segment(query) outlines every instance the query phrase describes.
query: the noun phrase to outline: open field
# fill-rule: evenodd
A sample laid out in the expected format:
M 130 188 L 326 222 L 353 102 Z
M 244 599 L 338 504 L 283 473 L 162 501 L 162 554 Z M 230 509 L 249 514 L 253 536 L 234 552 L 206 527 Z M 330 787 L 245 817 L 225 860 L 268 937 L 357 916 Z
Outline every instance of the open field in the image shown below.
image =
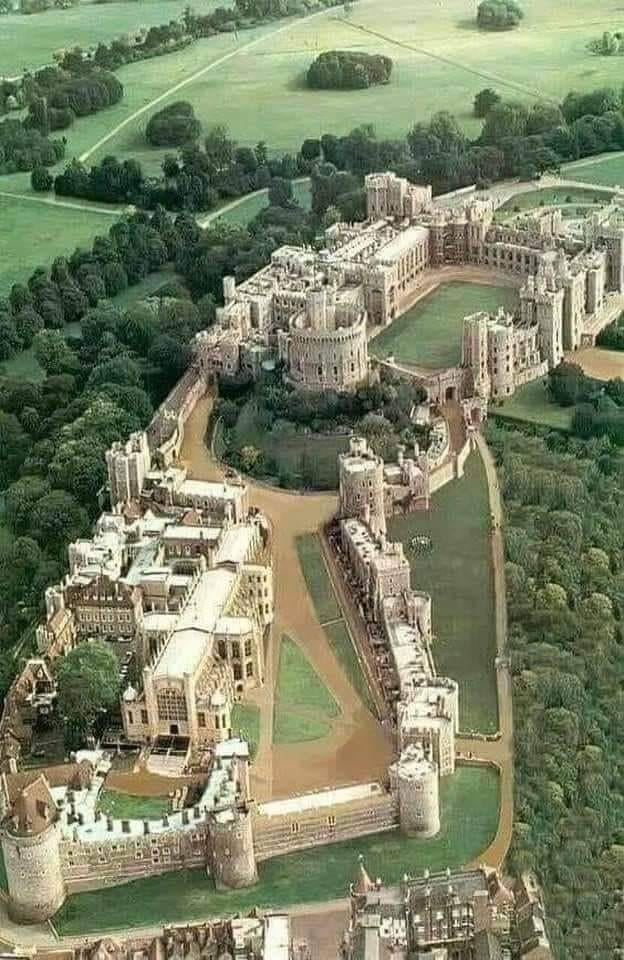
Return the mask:
M 254 908 L 281 908 L 298 903 L 320 902 L 348 896 L 348 887 L 357 869 L 358 855 L 363 854 L 370 874 L 390 882 L 399 882 L 405 872 L 418 873 L 425 869 L 455 868 L 478 859 L 494 835 L 498 817 L 499 789 L 497 773 L 487 768 L 459 767 L 454 776 L 441 780 L 441 832 L 430 840 L 408 839 L 396 831 L 339 843 L 270 860 L 259 864 L 259 883 L 246 890 L 217 893 L 202 869 L 162 875 L 125 884 L 121 896 L 119 889 L 111 888 L 71 896 L 54 918 L 54 927 L 63 936 L 76 936 L 94 932 L 199 919 L 206 916 L 221 916 Z
M 492 416 L 513 420 L 523 421 L 563 430 L 569 430 L 572 422 L 573 408 L 562 407 L 550 401 L 546 392 L 546 378 L 540 378 L 525 385 L 516 390 L 512 398 L 505 401 L 501 406 L 492 406 L 490 412 Z M 574 354 L 575 362 L 578 355 Z
M 231 718 L 231 723 L 233 735 L 241 734 L 242 738 L 248 742 L 250 752 L 252 759 L 257 752 L 260 736 L 260 713 L 259 708 L 252 704 L 237 703 L 232 707 Z
M 493 311 L 500 306 L 511 308 L 517 304 L 517 292 L 509 287 L 457 281 L 441 284 L 374 338 L 370 345 L 371 352 L 381 358 L 393 355 L 395 360 L 432 368 L 442 368 L 458 364 L 461 359 L 462 322 L 464 317 L 480 310 Z
M 567 355 L 565 359 L 580 365 L 586 374 L 600 380 L 607 380 L 617 378 L 624 378 L 624 352 L 597 347 L 588 347 Z
M 102 788 L 98 798 L 98 809 L 104 813 L 118 819 L 159 819 L 171 809 L 168 796 L 138 796 L 112 789 Z
M 296 538 L 297 551 L 304 578 L 318 618 L 328 639 L 333 652 L 350 682 L 359 695 L 362 701 L 374 715 L 375 711 L 369 687 L 364 675 L 347 625 L 343 618 L 322 554 L 318 534 L 307 534 Z
M 618 9 L 617 0 L 608 0 L 599 10 L 588 0 L 550 0 L 548 4 L 527 0 L 523 5 L 526 15 L 520 29 L 503 34 L 480 33 L 474 25 L 474 8 L 462 0 L 422 0 L 416 7 L 401 0 L 360 0 L 346 17 L 341 8 L 307 22 L 296 23 L 287 31 L 232 59 L 185 87 L 185 98 L 190 100 L 204 123 L 227 122 L 236 138 L 250 144 L 264 138 L 274 149 L 293 149 L 305 137 L 326 132 L 343 133 L 362 122 L 372 122 L 381 134 L 395 136 L 402 134 L 416 121 L 444 108 L 457 114 L 469 133 L 477 133 L 479 124 L 471 116 L 472 97 L 481 87 L 492 86 L 508 96 L 523 100 L 541 97 L 561 98 L 571 89 L 588 89 L 603 85 L 620 86 L 619 58 L 597 58 L 586 49 L 588 38 L 613 25 Z M 329 49 L 358 49 L 390 55 L 396 64 L 390 85 L 358 91 L 309 91 L 302 82 L 303 74 L 317 53 Z M 150 63 L 127 66 L 118 72 L 123 82 L 157 93 Z M 161 77 L 160 93 L 185 73 L 177 67 L 185 62 L 188 76 L 194 55 L 184 51 L 170 56 L 171 75 Z M 116 152 L 130 153 L 145 145 L 129 125 L 115 142 Z M 223 40 L 221 36 L 198 43 L 193 49 L 207 63 Z M 228 37 L 230 48 L 255 38 L 257 31 L 244 31 L 238 38 Z
M 87 47 L 99 42 L 107 42 L 125 32 L 166 22 L 179 17 L 187 4 L 184 0 L 143 0 L 140 5 L 132 2 L 118 2 L 95 5 L 84 0 L 77 7 L 61 11 L 55 9 L 34 15 L 11 14 L 3 17 L 0 33 L 0 61 L 3 76 L 16 76 L 26 69 L 32 69 L 53 62 L 52 54 L 55 50 L 66 47 L 70 44 Z M 202 13 L 218 6 L 230 6 L 228 0 L 202 0 Z
M 36 267 L 50 264 L 58 255 L 70 255 L 78 245 L 89 245 L 98 233 L 106 233 L 115 220 L 111 215 L 99 213 L 92 209 L 82 210 L 47 205 L 0 196 L 0 296 L 6 295 L 12 284 L 18 281 L 24 282 Z M 4 186 L 0 177 L 0 189 Z
M 275 744 L 299 743 L 304 741 L 321 739 L 330 733 L 331 725 L 328 721 L 338 716 L 340 711 L 337 703 L 297 644 L 285 635 L 280 646 L 278 675 L 275 692 L 274 721 L 273 740 Z
M 588 158 L 565 165 L 562 169 L 562 175 L 570 179 L 575 179 L 606 186 L 624 186 L 624 152 L 619 152 L 613 155 L 606 155 L 598 159 Z
M 497 728 L 497 697 L 494 661 L 496 650 L 493 574 L 491 560 L 489 500 L 485 471 L 480 457 L 474 452 L 467 461 L 465 476 L 448 484 L 433 497 L 430 511 L 391 518 L 388 525 L 388 539 L 402 541 L 412 568 L 413 586 L 431 593 L 433 602 L 434 657 L 439 672 L 459 681 L 460 726 L 463 731 L 494 732 Z M 433 548 L 429 554 L 416 556 L 409 543 L 416 534 L 431 537 Z
M 579 204 L 585 206 L 604 205 L 609 202 L 610 194 L 589 188 L 562 186 L 564 187 L 546 187 L 532 191 L 517 194 L 500 207 L 497 213 L 497 219 L 504 219 L 515 212 L 521 212 L 534 209 L 538 207 L 575 205 Z M 578 170 L 579 179 L 585 180 L 584 171 Z

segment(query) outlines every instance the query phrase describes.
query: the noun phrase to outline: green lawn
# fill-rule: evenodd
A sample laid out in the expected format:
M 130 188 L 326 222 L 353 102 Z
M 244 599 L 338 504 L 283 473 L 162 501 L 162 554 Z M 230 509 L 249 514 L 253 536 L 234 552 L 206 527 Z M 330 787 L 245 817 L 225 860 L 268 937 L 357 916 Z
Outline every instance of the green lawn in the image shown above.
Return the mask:
M 298 645 L 289 637 L 283 636 L 280 648 L 278 674 L 275 694 L 273 739 L 276 744 L 293 743 L 322 738 L 330 732 L 331 726 L 327 721 L 338 716 L 340 712 L 338 705 L 326 686 L 322 682 Z
M 108 814 L 117 819 L 159 819 L 170 810 L 169 798 L 165 796 L 138 796 L 104 787 L 100 792 L 98 799 L 98 807 L 104 814 Z
M 388 538 L 402 541 L 411 564 L 413 586 L 431 593 L 433 602 L 434 656 L 438 671 L 459 681 L 460 724 L 463 731 L 494 732 L 497 728 L 497 697 L 494 661 L 496 652 L 494 584 L 491 558 L 489 501 L 485 472 L 480 456 L 474 452 L 467 462 L 465 476 L 445 486 L 433 497 L 430 511 L 392 518 L 388 525 Z M 434 547 L 429 554 L 416 556 L 409 543 L 415 535 L 428 535 Z
M 298 537 L 296 543 L 298 556 L 308 590 L 313 602 L 318 619 L 321 624 L 341 618 L 342 613 L 337 601 L 322 554 L 318 534 L 307 534 Z
M 247 224 L 264 209 L 268 206 L 268 191 L 261 191 L 243 199 L 240 203 L 221 214 L 220 218 L 227 222 L 237 224 Z M 306 210 L 311 210 L 311 185 L 309 181 L 293 182 L 293 199 Z
M 564 408 L 550 401 L 547 396 L 546 389 L 547 378 L 540 378 L 525 385 L 516 390 L 512 398 L 506 401 L 500 406 L 492 406 L 490 410 L 491 415 L 505 419 L 524 421 L 566 431 L 570 429 L 573 415 L 573 408 Z
M 240 730 L 242 738 L 247 741 L 252 758 L 256 755 L 260 738 L 260 712 L 259 708 L 252 704 L 236 703 L 233 707 L 231 715 L 231 723 L 233 735 L 238 735 Z
M 186 0 L 144 0 L 139 4 L 135 2 L 114 2 L 96 5 L 83 0 L 75 7 L 62 11 L 55 9 L 36 15 L 11 14 L 3 17 L 0 32 L 0 59 L 3 75 L 10 76 L 20 74 L 24 68 L 32 69 L 52 62 L 52 55 L 55 50 L 67 47 L 69 42 L 73 45 L 89 46 L 98 42 L 107 42 L 123 33 L 143 25 L 148 27 L 178 18 L 186 6 Z M 230 6 L 228 0 L 202 0 L 201 7 L 202 13 L 218 6 Z
M 336 598 L 322 554 L 318 534 L 307 534 L 297 538 L 297 552 L 308 590 L 312 599 L 318 619 L 323 626 L 331 647 L 345 674 L 365 705 L 374 713 L 375 709 L 368 684 L 363 673 L 350 633 L 342 616 L 342 612 Z
M 12 284 L 19 281 L 24 282 L 37 266 L 51 264 L 56 256 L 72 254 L 76 246 L 89 246 L 96 234 L 106 234 L 116 218 L 105 213 L 100 213 L 91 208 L 86 210 L 64 208 L 0 195 L 0 296 L 6 295 Z M 0 190 L 4 189 L 3 178 L 0 177 Z
M 566 187 L 556 188 L 548 187 L 517 194 L 500 207 L 496 214 L 499 219 L 504 219 L 511 214 L 535 209 L 542 206 L 554 206 L 570 204 L 595 205 L 603 205 L 609 202 L 611 194 L 598 189 L 594 190 L 588 188 Z M 578 170 L 579 180 L 592 179 L 579 175 L 582 171 Z
M 396 320 L 373 340 L 370 346 L 372 353 L 381 358 L 393 355 L 396 360 L 432 368 L 442 368 L 458 364 L 461 359 L 462 322 L 464 317 L 481 310 L 494 311 L 500 306 L 511 308 L 517 304 L 517 292 L 512 288 L 493 285 L 463 282 L 443 283 Z
M 54 927 L 61 936 L 77 936 L 117 929 L 195 920 L 209 916 L 224 916 L 253 909 L 281 909 L 299 903 L 318 902 L 347 896 L 349 884 L 356 872 L 359 854 L 363 855 L 370 874 L 390 883 L 399 883 L 404 873 L 420 874 L 424 870 L 456 869 L 479 858 L 494 836 L 498 820 L 499 788 L 497 775 L 493 770 L 460 767 L 454 775 L 441 781 L 441 832 L 430 840 L 409 839 L 396 832 L 375 835 L 276 858 L 259 864 L 259 882 L 251 889 L 217 893 L 202 869 L 163 875 L 126 884 L 121 891 L 113 887 L 69 897 L 54 919 Z
M 620 152 L 612 156 L 608 156 L 592 161 L 584 160 L 565 165 L 562 170 L 562 175 L 571 178 L 607 186 L 624 186 L 624 153 Z

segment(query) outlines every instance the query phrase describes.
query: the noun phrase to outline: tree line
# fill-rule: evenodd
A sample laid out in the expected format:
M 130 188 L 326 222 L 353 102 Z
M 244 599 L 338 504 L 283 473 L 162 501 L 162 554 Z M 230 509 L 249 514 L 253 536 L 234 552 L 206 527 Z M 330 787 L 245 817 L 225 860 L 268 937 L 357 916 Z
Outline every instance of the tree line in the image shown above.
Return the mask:
M 513 682 L 515 745 L 514 767 L 515 813 L 512 845 L 508 865 L 512 874 L 534 869 L 544 888 L 549 934 L 558 960 L 578 960 L 581 956 L 607 960 L 617 955 L 622 943 L 621 881 L 624 869 L 624 671 L 622 617 L 624 591 L 624 453 L 606 437 L 585 441 L 553 433 L 530 437 L 517 428 L 488 423 L 487 440 L 496 457 L 505 510 L 505 546 L 509 637 Z

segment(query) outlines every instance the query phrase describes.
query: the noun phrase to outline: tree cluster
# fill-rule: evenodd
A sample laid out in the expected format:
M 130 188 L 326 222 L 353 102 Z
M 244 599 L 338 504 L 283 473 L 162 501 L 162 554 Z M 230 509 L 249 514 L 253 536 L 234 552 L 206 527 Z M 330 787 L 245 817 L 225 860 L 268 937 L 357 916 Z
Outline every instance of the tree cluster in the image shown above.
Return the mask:
M 599 333 L 596 340 L 597 345 L 606 348 L 620 351 L 624 350 L 624 314 L 621 314 L 614 322 L 610 324 Z
M 591 957 L 601 960 L 616 956 L 622 941 L 621 879 L 624 868 L 624 754 L 623 746 L 624 662 L 622 655 L 622 602 L 624 591 L 624 457 L 605 437 L 586 442 L 553 433 L 542 438 L 490 424 L 486 434 L 497 459 L 505 509 L 505 544 L 509 637 L 513 680 L 515 819 L 509 866 L 511 873 L 534 869 L 544 886 L 549 929 L 555 955 L 563 960 Z
M 337 482 L 337 465 L 334 458 L 329 468 L 316 460 L 303 445 L 298 464 L 293 467 L 271 452 L 290 440 L 310 436 L 350 435 L 354 432 L 367 437 L 377 453 L 389 460 L 395 460 L 398 444 L 412 446 L 415 441 L 426 445 L 428 433 L 414 425 L 410 417 L 414 404 L 422 401 L 424 394 L 410 383 L 385 381 L 380 384 L 362 386 L 354 393 L 298 391 L 284 383 L 280 369 L 254 380 L 245 376 L 221 378 L 219 386 L 220 397 L 214 415 L 222 420 L 221 455 L 230 465 L 246 473 L 271 479 L 288 488 L 335 489 Z M 249 440 L 259 434 L 265 438 L 261 448 Z M 244 429 L 239 429 L 239 420 L 245 423 Z
M 589 49 L 594 53 L 603 56 L 616 56 L 624 53 L 624 32 L 620 31 L 604 31 L 600 38 L 591 40 L 588 44 Z
M 146 137 L 151 146 L 180 146 L 194 142 L 198 139 L 201 129 L 200 123 L 195 116 L 193 106 L 186 101 L 176 101 L 151 116 L 146 128 Z
M 477 24 L 480 29 L 492 31 L 504 31 L 517 27 L 523 18 L 524 14 L 522 9 L 516 0 L 482 0 L 478 7 L 477 14 Z
M 389 82 L 393 66 L 393 60 L 386 56 L 358 51 L 326 51 L 319 55 L 309 67 L 306 76 L 308 86 L 318 89 L 361 89 Z
M 28 128 L 22 121 L 17 119 L 7 118 L 0 122 L 0 174 L 9 174 L 22 171 L 29 171 L 38 166 L 48 167 L 53 165 L 63 158 L 65 150 L 65 145 L 61 140 L 48 138 L 37 130 Z
M 572 431 L 575 435 L 583 438 L 598 437 L 608 437 L 612 444 L 624 447 L 624 380 L 616 378 L 605 383 L 587 376 L 578 364 L 563 362 L 549 373 L 549 393 L 554 402 L 562 406 L 573 407 Z

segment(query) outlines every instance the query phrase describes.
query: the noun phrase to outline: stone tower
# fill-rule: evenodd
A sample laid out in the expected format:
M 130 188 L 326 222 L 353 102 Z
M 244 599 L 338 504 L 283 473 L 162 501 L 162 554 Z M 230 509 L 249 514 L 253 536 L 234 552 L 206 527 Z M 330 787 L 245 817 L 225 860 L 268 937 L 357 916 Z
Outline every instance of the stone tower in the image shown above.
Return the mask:
M 60 825 L 58 819 L 58 812 L 47 781 L 43 775 L 24 788 L 14 803 L 2 830 L 2 849 L 6 870 L 8 890 L 8 908 L 11 919 L 19 923 L 33 923 L 45 921 L 52 917 L 64 902 L 66 893 L 60 858 Z
M 398 794 L 400 828 L 407 836 L 427 838 L 439 833 L 440 825 L 439 794 L 439 778 L 437 765 L 430 759 L 426 757 L 423 747 L 417 743 L 407 747 L 402 753 L 396 765 L 396 783 Z
M 562 287 L 557 286 L 553 270 L 549 268 L 535 277 L 530 275 L 520 292 L 521 322 L 528 324 L 537 324 L 539 328 L 542 355 L 552 369 L 557 366 L 563 358 L 563 321 L 564 291 Z
M 247 808 L 239 809 L 232 808 L 211 815 L 210 827 L 213 847 L 213 874 L 216 887 L 221 890 L 242 888 L 253 885 L 258 880 L 253 838 L 252 816 Z
M 384 481 L 384 461 L 369 448 L 366 439 L 353 436 L 350 441 L 350 448 L 348 452 L 339 456 L 339 516 L 344 519 L 349 518 L 357 519 L 367 524 L 375 535 L 386 532 Z

